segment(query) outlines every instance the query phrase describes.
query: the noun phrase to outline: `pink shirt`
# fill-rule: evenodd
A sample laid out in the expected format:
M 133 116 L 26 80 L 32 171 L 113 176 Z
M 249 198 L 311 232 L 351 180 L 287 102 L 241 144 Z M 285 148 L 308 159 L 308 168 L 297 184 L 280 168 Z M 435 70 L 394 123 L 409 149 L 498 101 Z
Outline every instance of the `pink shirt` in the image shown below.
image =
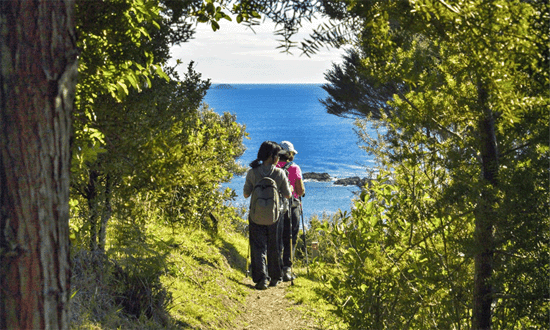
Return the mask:
M 298 194 L 296 193 L 295 184 L 296 180 L 301 179 L 302 179 L 302 173 L 300 167 L 296 164 L 294 163 L 287 169 L 289 178 L 289 182 L 292 188 L 292 193 L 295 198 L 299 198 Z M 280 161 L 277 165 L 278 168 L 283 168 L 284 166 L 287 162 Z

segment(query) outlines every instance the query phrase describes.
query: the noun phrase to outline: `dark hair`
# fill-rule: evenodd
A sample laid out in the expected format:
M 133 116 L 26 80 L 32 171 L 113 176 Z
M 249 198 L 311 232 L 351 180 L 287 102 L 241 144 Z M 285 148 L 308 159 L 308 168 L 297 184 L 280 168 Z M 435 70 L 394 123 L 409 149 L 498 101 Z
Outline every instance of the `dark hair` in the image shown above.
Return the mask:
M 281 155 L 281 160 L 288 162 L 290 162 L 294 160 L 295 153 L 289 151 L 285 151 L 284 154 L 284 156 Z
M 250 166 L 253 168 L 260 166 L 260 162 L 264 162 L 269 158 L 274 155 L 278 154 L 282 150 L 281 146 L 276 143 L 277 142 L 269 141 L 264 141 L 260 147 L 259 151 L 258 152 L 257 159 L 250 163 Z
M 290 152 L 284 152 L 280 154 L 280 160 L 286 162 L 288 162 L 292 160 L 291 158 L 294 158 L 288 153 Z

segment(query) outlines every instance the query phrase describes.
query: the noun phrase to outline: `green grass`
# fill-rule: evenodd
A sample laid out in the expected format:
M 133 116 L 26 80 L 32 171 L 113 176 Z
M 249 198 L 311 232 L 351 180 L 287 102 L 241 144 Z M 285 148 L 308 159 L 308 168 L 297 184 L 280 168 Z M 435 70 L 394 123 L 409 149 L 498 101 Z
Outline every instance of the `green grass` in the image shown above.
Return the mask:
M 224 230 L 214 239 L 206 231 L 195 229 L 178 230 L 175 234 L 171 229 L 156 227 L 150 229 L 150 238 L 146 249 L 152 249 L 163 255 L 160 282 L 171 299 L 166 299 L 165 313 L 159 312 L 153 318 L 129 316 L 116 301 L 116 296 L 123 285 L 113 274 L 114 264 L 123 262 L 114 260 L 107 262 L 102 258 L 83 250 L 73 253 L 73 295 L 71 299 L 71 329 L 232 329 L 235 318 L 242 312 L 244 302 L 249 291 L 247 287 L 242 284 L 245 274 L 248 243 L 244 236 L 229 230 Z M 146 258 L 141 255 L 135 259 Z M 158 260 L 154 264 L 158 269 Z M 124 288 L 132 287 L 125 284 Z
M 244 280 L 248 254 L 248 239 L 228 224 L 224 224 L 218 235 L 212 236 L 205 231 L 194 228 L 175 229 L 151 225 L 147 230 L 147 240 L 124 252 L 129 255 L 108 261 L 83 250 L 73 254 L 73 296 L 71 300 L 71 329 L 107 329 L 210 329 L 215 330 L 236 329 L 238 316 L 245 311 L 243 306 L 250 291 Z M 159 303 L 152 302 L 151 306 L 156 308 L 151 316 L 147 317 L 143 314 L 139 317 L 129 315 L 116 299 L 125 290 L 132 290 L 133 286 L 122 282 L 115 275 L 121 264 L 135 273 L 148 275 L 160 271 L 160 283 L 152 290 L 162 298 Z M 300 276 L 291 287 L 287 296 L 298 304 L 297 309 L 301 310 L 307 317 L 319 323 L 319 328 L 336 330 L 343 329 L 342 324 L 331 314 L 331 306 L 318 294 L 321 283 L 312 276 L 308 279 L 305 266 L 294 270 Z M 141 276 L 133 282 L 141 282 Z M 301 261 L 297 260 L 296 264 L 300 265 Z
M 298 309 L 308 318 L 314 320 L 319 328 L 327 330 L 340 330 L 347 329 L 344 323 L 339 320 L 332 312 L 334 307 L 325 300 L 320 293 L 320 289 L 323 285 L 322 281 L 316 275 L 314 271 L 310 268 L 308 277 L 308 269 L 302 265 L 299 265 L 293 270 L 297 277 L 294 281 L 294 285 L 289 287 L 289 292 L 286 297 L 292 300 L 298 304 Z
M 176 324 L 185 325 L 195 329 L 230 329 L 236 316 L 242 311 L 242 306 L 248 293 L 247 289 L 242 283 L 246 266 L 246 255 L 247 243 L 244 237 L 235 233 L 220 233 L 219 237 L 213 238 L 203 231 L 190 230 L 180 233 L 176 240 L 177 247 L 171 253 L 170 260 L 173 264 L 171 271 L 163 277 L 162 281 L 173 294 L 173 301 L 169 307 L 169 312 Z

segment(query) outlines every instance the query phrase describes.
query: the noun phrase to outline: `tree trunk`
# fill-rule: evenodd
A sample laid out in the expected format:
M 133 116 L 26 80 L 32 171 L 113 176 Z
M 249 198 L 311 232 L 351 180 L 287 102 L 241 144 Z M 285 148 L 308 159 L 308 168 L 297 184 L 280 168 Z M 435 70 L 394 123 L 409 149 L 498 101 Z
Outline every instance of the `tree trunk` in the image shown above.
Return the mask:
M 91 169 L 88 180 L 88 184 L 86 188 L 86 196 L 88 207 L 89 214 L 88 218 L 90 235 L 90 240 L 89 245 L 90 251 L 96 251 L 98 247 L 97 236 L 97 231 L 99 215 L 100 211 L 98 186 L 100 185 L 99 180 L 99 172 Z
M 70 293 L 69 241 L 68 233 L 71 114 L 73 106 L 77 67 L 73 0 L 10 0 L 0 2 L 0 329 L 68 329 L 68 301 Z
M 112 214 L 111 199 L 111 181 L 109 175 L 107 175 L 105 181 L 105 197 L 103 210 L 101 220 L 99 231 L 99 236 L 98 247 L 101 253 L 105 255 L 106 238 L 106 234 L 108 222 L 110 219 Z
M 495 124 L 492 112 L 488 104 L 488 98 L 487 91 L 482 83 L 478 83 L 478 93 L 479 103 L 483 110 L 483 114 L 478 126 L 479 132 L 482 173 L 482 190 L 480 198 L 475 214 L 475 228 L 474 239 L 476 243 L 474 285 L 473 310 L 473 317 L 472 330 L 491 330 L 491 306 L 493 301 L 491 280 L 493 269 L 494 241 L 493 230 L 496 218 L 494 207 L 496 200 L 494 190 L 498 184 L 498 153 L 495 130 Z

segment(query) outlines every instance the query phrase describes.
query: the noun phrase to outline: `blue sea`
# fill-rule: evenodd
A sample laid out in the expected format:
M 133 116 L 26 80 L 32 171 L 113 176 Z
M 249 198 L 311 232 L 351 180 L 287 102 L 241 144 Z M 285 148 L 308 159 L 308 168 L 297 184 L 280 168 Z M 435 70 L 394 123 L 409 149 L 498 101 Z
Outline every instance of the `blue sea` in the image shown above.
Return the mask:
M 357 146 L 358 139 L 354 131 L 353 120 L 328 114 L 319 100 L 327 97 L 327 93 L 322 89 L 320 84 L 245 84 L 217 85 L 213 84 L 206 96 L 204 101 L 218 113 L 228 112 L 236 115 L 237 122 L 245 125 L 250 138 L 244 141 L 247 150 L 239 160 L 242 164 L 247 165 L 256 158 L 258 150 L 262 142 L 268 140 L 279 142 L 285 140 L 290 141 L 298 152 L 294 160 L 301 168 L 303 173 L 308 172 L 327 173 L 334 179 L 356 176 L 363 177 L 367 176 L 366 169 L 373 164 L 373 158 Z M 339 210 L 348 211 L 352 208 L 352 200 L 360 188 L 353 186 L 343 186 L 335 185 L 331 182 L 320 182 L 305 180 L 306 195 L 303 199 L 304 216 L 308 220 L 312 215 L 333 214 Z M 249 205 L 242 195 L 244 176 L 238 176 L 225 186 L 234 189 L 238 196 L 233 205 Z

